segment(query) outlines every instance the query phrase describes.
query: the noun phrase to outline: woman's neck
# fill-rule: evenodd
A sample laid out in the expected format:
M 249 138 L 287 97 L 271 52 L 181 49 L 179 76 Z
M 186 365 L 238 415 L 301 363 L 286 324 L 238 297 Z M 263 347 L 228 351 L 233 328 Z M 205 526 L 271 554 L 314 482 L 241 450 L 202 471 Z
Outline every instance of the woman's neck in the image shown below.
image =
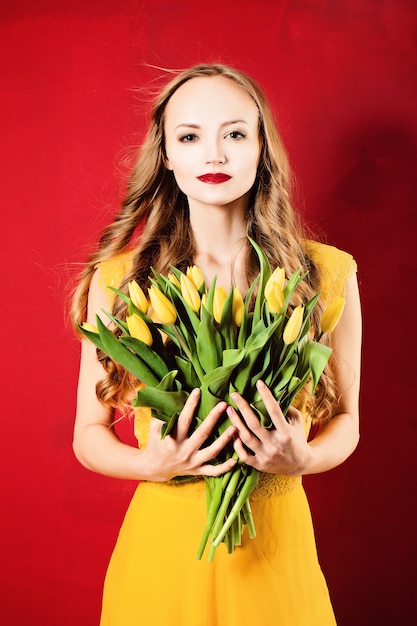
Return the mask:
M 242 291 L 246 291 L 247 287 L 246 274 L 246 228 L 245 211 L 243 207 L 235 208 L 228 206 L 226 207 L 190 207 L 190 222 L 193 233 L 196 250 L 194 261 L 202 270 L 208 286 L 216 275 L 217 277 L 217 285 L 229 288 L 231 284 L 239 286 Z

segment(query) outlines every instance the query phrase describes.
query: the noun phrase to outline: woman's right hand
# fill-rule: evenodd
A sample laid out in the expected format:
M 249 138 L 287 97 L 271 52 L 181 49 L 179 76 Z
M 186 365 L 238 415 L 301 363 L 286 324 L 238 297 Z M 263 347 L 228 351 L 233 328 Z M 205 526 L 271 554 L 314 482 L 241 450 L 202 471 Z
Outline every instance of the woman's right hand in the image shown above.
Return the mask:
M 178 419 L 175 433 L 168 435 L 161 439 L 162 422 L 154 418 L 151 422 L 147 447 L 142 451 L 141 466 L 146 468 L 147 480 L 155 482 L 161 482 L 169 480 L 176 476 L 186 476 L 197 475 L 218 476 L 225 473 L 234 467 L 237 461 L 231 458 L 222 463 L 214 465 L 210 463 L 235 435 L 238 430 L 233 426 L 228 427 L 212 444 L 202 448 L 210 435 L 217 422 L 228 406 L 225 402 L 220 402 L 212 409 L 199 427 L 189 436 L 189 429 L 200 398 L 200 389 L 194 389 L 187 400 Z

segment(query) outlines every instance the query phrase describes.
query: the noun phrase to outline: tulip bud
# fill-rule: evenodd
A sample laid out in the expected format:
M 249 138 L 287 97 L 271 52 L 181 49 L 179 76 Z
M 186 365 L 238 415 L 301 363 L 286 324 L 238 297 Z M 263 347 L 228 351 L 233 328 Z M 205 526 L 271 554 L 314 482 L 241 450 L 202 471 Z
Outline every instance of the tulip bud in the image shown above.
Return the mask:
M 152 307 L 156 315 L 159 319 L 161 323 L 168 324 L 172 324 L 175 322 L 177 315 L 175 308 L 171 302 L 156 286 L 152 285 L 148 290 Z
M 87 322 L 83 322 L 81 325 L 81 328 L 89 332 L 92 332 L 98 334 L 99 332 L 97 327 Z
M 269 309 L 272 314 L 276 314 L 281 310 L 284 303 L 284 291 L 280 288 L 278 284 L 273 284 L 269 289 L 268 295 L 265 288 L 265 293 L 266 299 Z
M 266 299 L 268 299 L 270 292 L 275 290 L 277 286 L 280 291 L 283 291 L 284 287 L 285 275 L 285 269 L 277 267 L 274 271 L 266 283 L 264 292 Z
M 286 324 L 283 335 L 283 340 L 286 345 L 292 344 L 297 338 L 300 332 L 303 320 L 304 309 L 302 305 L 298 305 L 293 311 L 289 319 Z
M 197 290 L 199 290 L 204 281 L 204 277 L 202 271 L 198 266 L 194 265 L 187 268 L 186 276 L 192 281 L 195 286 Z
M 130 298 L 133 303 L 142 313 L 146 314 L 149 306 L 147 299 L 143 291 L 136 281 L 134 280 L 128 283 L 129 294 Z
M 238 287 L 235 287 L 233 291 L 232 312 L 233 319 L 234 323 L 237 327 L 240 327 L 242 323 L 244 311 L 244 304 L 242 296 L 240 291 Z
M 168 276 L 168 278 L 170 281 L 171 282 L 178 287 L 180 287 L 180 282 L 174 273 L 169 273 Z
M 187 303 L 195 312 L 199 311 L 201 302 L 200 296 L 196 287 L 192 280 L 187 276 L 181 273 L 180 282 L 182 295 Z
M 127 316 L 126 321 L 130 335 L 135 338 L 145 343 L 146 345 L 151 346 L 153 341 L 152 335 L 146 323 L 140 316 L 134 314 L 131 316 Z
M 340 296 L 336 296 L 333 300 L 323 313 L 320 323 L 321 333 L 332 332 L 338 323 L 342 315 L 344 309 L 345 303 L 345 299 Z
M 220 323 L 221 321 L 223 309 L 227 296 L 226 291 L 224 287 L 216 287 L 214 292 L 213 303 L 213 315 L 216 322 Z

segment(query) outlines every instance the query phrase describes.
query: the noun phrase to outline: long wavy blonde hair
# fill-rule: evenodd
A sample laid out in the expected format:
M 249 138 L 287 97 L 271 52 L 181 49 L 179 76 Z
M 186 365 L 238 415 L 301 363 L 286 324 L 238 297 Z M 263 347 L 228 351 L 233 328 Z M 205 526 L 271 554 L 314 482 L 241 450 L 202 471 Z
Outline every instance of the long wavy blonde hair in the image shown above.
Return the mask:
M 291 203 L 291 176 L 287 156 L 270 108 L 262 91 L 252 79 L 242 72 L 228 66 L 217 64 L 201 64 L 177 73 L 161 91 L 152 108 L 149 128 L 128 181 L 126 193 L 119 212 L 115 219 L 102 233 L 97 249 L 90 257 L 80 277 L 73 299 L 71 317 L 75 326 L 85 320 L 89 287 L 97 264 L 128 250 L 133 250 L 132 270 L 123 279 L 121 289 L 126 289 L 127 283 L 134 278 L 146 288 L 151 265 L 159 272 L 167 272 L 170 264 L 183 270 L 192 263 L 195 252 L 193 233 L 190 225 L 187 198 L 178 187 L 172 172 L 166 169 L 165 157 L 164 117 L 167 103 L 179 87 L 195 77 L 223 76 L 233 81 L 248 93 L 256 104 L 259 114 L 259 129 L 261 151 L 256 179 L 251 192 L 251 199 L 247 213 L 247 234 L 263 248 L 273 268 L 278 266 L 285 267 L 287 277 L 300 267 L 309 274 L 298 290 L 291 305 L 295 306 L 310 299 L 320 287 L 319 270 L 302 246 L 303 232 Z M 107 375 L 97 386 L 97 396 L 107 405 L 120 408 L 131 391 L 132 383 L 130 376 L 103 354 L 98 354 Z M 329 368 L 323 375 L 311 406 L 314 419 L 321 420 L 331 417 L 336 401 L 334 382 Z M 259 270 L 256 255 L 248 241 L 246 270 L 249 285 Z M 119 298 L 115 303 L 114 313 L 123 318 L 126 314 L 126 304 Z M 312 329 L 317 328 L 320 311 L 318 306 L 312 316 Z

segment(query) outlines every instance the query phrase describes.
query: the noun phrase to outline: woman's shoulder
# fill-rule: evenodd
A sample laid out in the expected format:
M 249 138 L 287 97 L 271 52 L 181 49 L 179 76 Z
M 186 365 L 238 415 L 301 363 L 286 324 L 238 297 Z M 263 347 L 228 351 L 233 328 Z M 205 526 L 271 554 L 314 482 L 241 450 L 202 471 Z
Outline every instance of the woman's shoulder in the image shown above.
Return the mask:
M 334 246 L 311 240 L 303 240 L 303 247 L 305 251 L 319 269 L 321 279 L 323 295 L 324 299 L 330 299 L 335 295 L 340 295 L 344 293 L 344 289 L 346 282 L 357 270 L 357 265 L 352 255 Z

